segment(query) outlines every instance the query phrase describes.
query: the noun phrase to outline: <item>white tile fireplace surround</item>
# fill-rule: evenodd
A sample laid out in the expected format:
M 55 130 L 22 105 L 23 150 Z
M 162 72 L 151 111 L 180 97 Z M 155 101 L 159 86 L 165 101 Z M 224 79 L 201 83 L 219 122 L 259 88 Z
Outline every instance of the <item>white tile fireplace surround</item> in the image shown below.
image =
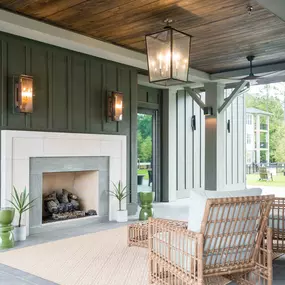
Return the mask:
M 30 158 L 55 158 L 80 157 L 109 157 L 109 190 L 112 186 L 112 181 L 116 182 L 120 180 L 126 185 L 126 136 L 118 135 L 77 134 L 73 133 L 34 132 L 28 131 L 19 131 L 1 130 L 1 206 L 7 206 L 7 200 L 11 199 L 11 195 L 13 186 L 20 190 L 24 189 L 25 186 L 29 192 L 30 178 Z M 115 197 L 109 196 L 109 220 L 114 220 L 118 204 Z M 27 213 L 25 220 L 27 227 L 29 231 L 29 213 Z

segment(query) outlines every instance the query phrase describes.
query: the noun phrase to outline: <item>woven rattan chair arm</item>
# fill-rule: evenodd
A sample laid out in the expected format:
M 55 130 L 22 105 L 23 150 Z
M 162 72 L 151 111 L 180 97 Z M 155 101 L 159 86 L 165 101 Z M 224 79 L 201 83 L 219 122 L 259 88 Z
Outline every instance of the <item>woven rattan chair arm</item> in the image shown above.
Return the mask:
M 176 234 L 178 236 L 179 234 L 179 238 L 185 238 L 190 239 L 194 241 L 197 241 L 198 237 L 202 235 L 199 233 L 193 232 L 187 229 L 188 223 L 183 221 L 171 220 L 167 219 L 151 218 L 149 220 L 149 238 L 152 238 L 155 234 L 163 232 L 171 232 L 173 238 Z
M 150 218 L 149 221 L 149 223 L 155 224 L 159 224 L 161 226 L 165 226 L 172 227 L 176 228 L 185 229 L 187 230 L 188 222 L 184 221 L 174 220 L 168 219 L 154 218 Z

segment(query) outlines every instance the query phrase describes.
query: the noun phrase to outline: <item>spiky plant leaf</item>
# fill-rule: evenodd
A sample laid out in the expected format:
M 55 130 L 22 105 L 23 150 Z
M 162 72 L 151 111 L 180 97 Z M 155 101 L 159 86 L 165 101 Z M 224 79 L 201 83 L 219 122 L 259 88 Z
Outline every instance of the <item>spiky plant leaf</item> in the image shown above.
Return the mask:
M 21 226 L 21 222 L 22 214 L 32 208 L 34 202 L 37 198 L 34 199 L 30 201 L 28 200 L 29 198 L 29 193 L 27 193 L 26 186 L 23 191 L 23 192 L 20 193 L 20 195 L 15 187 L 13 187 L 14 191 L 14 192 L 12 195 L 12 199 L 13 200 L 9 201 L 15 208 L 18 211 L 19 215 L 19 221 L 18 225 L 19 227 Z
M 119 181 L 118 184 L 116 184 L 113 182 L 112 182 L 114 189 L 115 190 L 110 190 L 108 191 L 110 195 L 116 198 L 119 202 L 119 208 L 121 211 L 121 204 L 122 200 L 123 200 L 128 196 L 127 191 L 127 186 L 123 186 L 121 181 Z

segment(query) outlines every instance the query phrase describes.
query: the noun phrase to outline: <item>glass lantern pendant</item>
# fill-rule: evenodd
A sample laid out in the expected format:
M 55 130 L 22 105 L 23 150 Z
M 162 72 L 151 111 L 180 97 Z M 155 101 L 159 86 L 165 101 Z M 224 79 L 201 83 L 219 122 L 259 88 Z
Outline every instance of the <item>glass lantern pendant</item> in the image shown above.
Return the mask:
M 152 83 L 162 84 L 167 86 L 180 84 L 188 81 L 188 77 L 191 43 L 191 36 L 175 29 L 167 25 L 163 31 L 157 32 L 152 34 L 146 35 L 146 44 L 149 75 L 149 81 Z M 166 23 L 170 23 L 169 19 Z

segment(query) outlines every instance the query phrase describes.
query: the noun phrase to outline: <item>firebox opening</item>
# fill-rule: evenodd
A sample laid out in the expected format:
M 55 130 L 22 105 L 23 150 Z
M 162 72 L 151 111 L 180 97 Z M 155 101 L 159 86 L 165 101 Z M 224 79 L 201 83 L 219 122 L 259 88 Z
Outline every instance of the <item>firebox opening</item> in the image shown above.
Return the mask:
M 43 197 L 42 224 L 46 223 L 78 218 L 89 216 L 98 215 L 98 184 L 99 178 L 98 171 L 76 171 L 72 172 L 53 172 L 43 173 L 43 186 L 42 193 Z

